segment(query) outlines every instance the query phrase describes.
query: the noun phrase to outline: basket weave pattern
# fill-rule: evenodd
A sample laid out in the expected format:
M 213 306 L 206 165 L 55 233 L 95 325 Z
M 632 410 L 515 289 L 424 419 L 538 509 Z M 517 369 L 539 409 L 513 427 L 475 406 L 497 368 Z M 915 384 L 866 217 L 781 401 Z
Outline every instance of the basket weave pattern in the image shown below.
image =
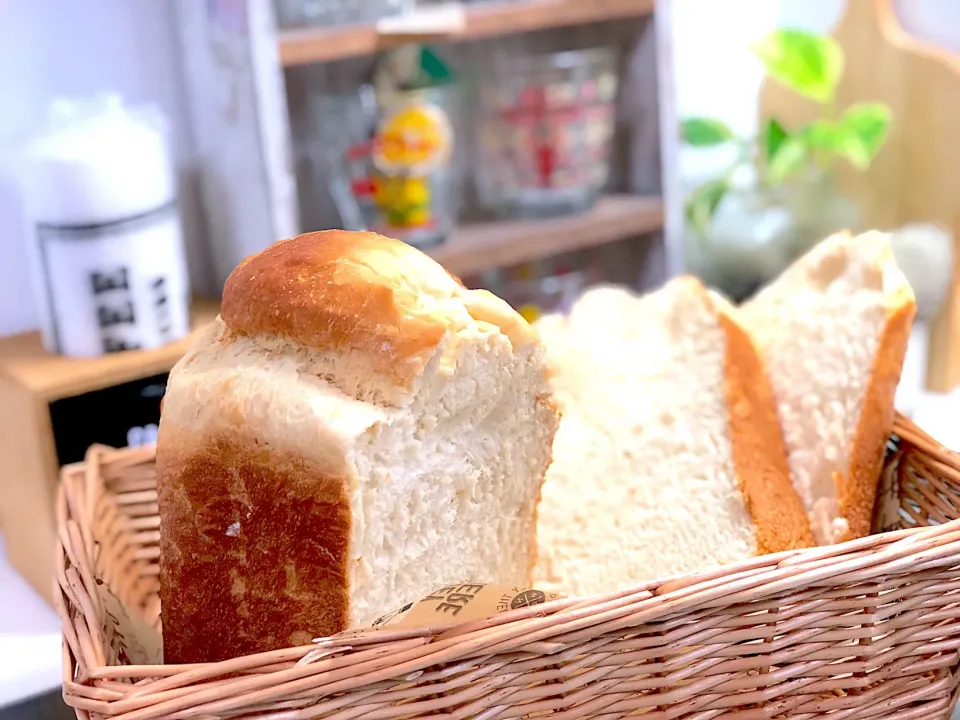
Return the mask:
M 643 585 L 608 597 L 564 599 L 462 624 L 410 630 L 351 632 L 310 645 L 201 665 L 131 666 L 117 658 L 95 585 L 98 577 L 150 623 L 159 623 L 157 509 L 152 449 L 115 450 L 93 447 L 84 464 L 65 468 L 60 494 L 57 603 L 64 630 L 64 697 L 81 718 L 120 717 L 127 720 L 249 717 L 385 720 L 425 716 L 442 719 L 541 717 L 667 720 L 814 718 L 907 720 L 948 717 L 960 680 L 960 466 L 960 456 L 947 451 L 907 421 L 899 418 L 884 473 L 885 526 L 898 529 L 838 546 L 781 553 L 687 577 Z

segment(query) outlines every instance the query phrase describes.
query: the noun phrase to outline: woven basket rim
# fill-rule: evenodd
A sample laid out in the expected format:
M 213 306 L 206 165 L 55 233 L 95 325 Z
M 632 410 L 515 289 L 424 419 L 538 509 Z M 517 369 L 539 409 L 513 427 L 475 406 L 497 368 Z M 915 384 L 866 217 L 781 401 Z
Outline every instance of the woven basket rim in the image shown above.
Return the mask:
M 948 543 L 956 546 L 960 559 L 960 518 L 938 526 L 903 529 L 881 533 L 824 547 L 790 550 L 735 562 L 708 571 L 670 577 L 629 586 L 617 592 L 586 596 L 568 596 L 530 607 L 506 611 L 485 619 L 464 623 L 450 622 L 412 630 L 391 631 L 385 629 L 363 628 L 347 630 L 332 636 L 318 637 L 311 643 L 273 651 L 243 655 L 237 658 L 268 657 L 297 648 L 313 649 L 331 641 L 337 642 L 364 634 L 375 634 L 378 639 L 404 638 L 427 631 L 439 633 L 451 629 L 471 631 L 477 626 L 508 625 L 526 620 L 531 616 L 550 614 L 575 604 L 583 607 L 599 606 L 631 596 L 637 596 L 637 601 L 651 599 L 674 603 L 669 612 L 679 612 L 687 606 L 724 597 L 732 590 L 741 590 L 802 577 L 814 576 L 821 579 L 832 573 L 849 572 L 860 567 L 868 568 L 877 562 L 869 562 L 866 551 L 881 550 L 892 559 L 908 558 L 920 550 L 928 550 Z M 836 555 L 862 554 L 841 568 L 834 567 Z M 229 660 L 188 665 L 189 667 L 229 665 L 238 658 Z M 127 668 L 154 668 L 162 666 L 123 665 Z M 791 563 L 799 556 L 808 563 Z M 183 667 L 187 665 L 165 664 L 161 667 Z M 868 542 L 881 537 L 885 542 Z M 809 553 L 815 550 L 834 551 L 819 553 Z M 650 620 L 660 619 L 651 613 Z
M 490 618 L 469 623 L 453 622 L 431 626 L 436 631 L 457 627 L 462 629 L 495 619 L 499 626 L 521 621 L 532 615 L 542 614 L 569 607 L 572 602 L 600 605 L 634 595 L 642 595 L 656 589 L 650 596 L 667 601 L 678 601 L 706 591 L 712 596 L 721 596 L 720 588 L 738 587 L 743 582 L 757 581 L 757 573 L 763 569 L 768 572 L 795 567 L 790 561 L 798 557 L 819 563 L 828 562 L 837 556 L 866 551 L 881 545 L 885 547 L 903 542 L 910 543 L 902 547 L 913 550 L 917 542 L 944 535 L 960 537 L 960 518 L 935 526 L 907 528 L 869 535 L 865 537 L 821 547 L 792 549 L 737 561 L 699 572 L 668 576 L 630 585 L 617 592 L 585 596 L 568 596 L 529 608 L 506 611 Z M 86 459 L 63 467 L 62 474 L 82 471 L 84 483 L 89 481 L 90 456 L 108 454 L 129 454 L 130 464 L 155 454 L 155 445 L 119 449 L 101 444 L 90 445 Z M 898 416 L 895 428 L 918 440 L 933 444 L 938 452 L 953 455 L 960 472 L 960 454 L 947 449 L 906 418 Z M 358 633 L 376 632 L 380 638 L 390 637 L 392 631 L 381 629 L 364 628 L 348 630 L 333 636 L 316 638 L 312 643 L 293 647 L 313 649 L 327 641 L 356 637 Z M 244 658 L 272 655 L 278 651 L 237 656 Z M 202 665 L 219 665 L 232 663 L 232 659 Z M 66 493 L 65 485 L 58 486 L 58 494 Z M 410 632 L 400 630 L 399 635 L 406 637 Z M 126 665 L 130 668 L 156 667 Z M 877 538 L 883 538 L 887 542 L 879 543 Z M 172 663 L 163 667 L 176 667 Z
M 935 572 L 960 565 L 960 518 L 937 524 L 896 530 L 825 547 L 791 550 L 749 559 L 701 572 L 635 584 L 618 592 L 586 597 L 565 597 L 545 604 L 504 612 L 485 619 L 403 630 L 377 629 L 350 630 L 310 644 L 195 665 L 115 665 L 96 661 L 97 651 L 88 652 L 91 662 L 79 663 L 73 644 L 82 646 L 81 627 L 94 608 L 76 606 L 84 581 L 69 555 L 83 563 L 74 545 L 83 541 L 94 503 L 97 481 L 106 495 L 110 493 L 95 474 L 106 460 L 129 466 L 151 461 L 155 448 L 117 449 L 93 445 L 84 462 L 64 467 L 58 494 L 58 581 L 55 588 L 55 605 L 64 627 L 64 696 L 79 711 L 117 715 L 132 711 L 131 719 L 141 716 L 131 708 L 147 695 L 163 699 L 165 693 L 197 684 L 227 682 L 221 678 L 238 672 L 271 679 L 280 686 L 292 682 L 289 673 L 307 663 L 310 677 L 335 677 L 356 658 L 357 662 L 411 670 L 412 677 L 434 666 L 470 662 L 493 653 L 535 652 L 544 655 L 560 652 L 557 636 L 567 643 L 585 640 L 601 632 L 613 633 L 642 625 L 679 623 L 692 613 L 707 614 L 734 604 L 752 603 L 760 607 L 786 592 L 802 593 L 828 586 L 833 580 L 883 583 L 894 577 Z M 960 478 L 960 455 L 948 450 L 907 420 L 899 417 L 893 434 Z M 323 697 L 353 688 L 361 681 L 348 677 L 328 682 Z M 143 689 L 120 692 L 116 683 L 140 678 Z M 949 689 L 955 698 L 960 682 L 956 666 Z M 949 641 L 960 650 L 960 635 Z M 379 652 L 384 659 L 374 662 L 370 654 Z M 162 717 L 148 712 L 143 718 Z

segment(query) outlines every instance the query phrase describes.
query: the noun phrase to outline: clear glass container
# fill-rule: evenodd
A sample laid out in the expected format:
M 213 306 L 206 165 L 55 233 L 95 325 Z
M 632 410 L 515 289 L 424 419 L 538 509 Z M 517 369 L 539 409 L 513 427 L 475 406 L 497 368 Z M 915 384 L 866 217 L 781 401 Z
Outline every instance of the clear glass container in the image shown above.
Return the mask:
M 797 258 L 832 233 L 843 230 L 857 231 L 860 224 L 859 210 L 838 191 L 831 175 L 812 171 L 797 180 L 774 188 L 750 186 L 737 188 L 727 193 L 718 205 L 705 234 L 687 227 L 687 253 L 691 270 L 736 301 L 742 301 L 775 277 Z
M 615 122 L 615 106 L 618 83 L 614 51 L 607 47 L 544 55 L 527 56 L 509 52 L 495 60 L 493 78 L 481 87 L 478 148 L 479 153 L 476 182 L 479 199 L 484 206 L 499 215 L 509 217 L 541 217 L 581 211 L 590 207 L 600 194 L 607 181 L 610 167 L 609 156 Z
M 577 299 L 591 282 L 590 273 L 585 269 L 572 270 L 563 268 L 538 267 L 536 265 L 519 267 L 502 279 L 496 292 L 530 323 L 534 322 L 544 315 L 554 313 L 568 313 Z
M 322 170 L 344 227 L 351 230 L 373 230 L 422 248 L 444 242 L 458 222 L 463 182 L 462 154 L 456 131 L 460 124 L 461 95 L 457 85 L 450 84 L 404 93 L 405 101 L 388 112 L 379 106 L 373 88 L 365 85 L 358 92 L 338 95 L 319 95 L 311 98 L 310 114 L 314 141 L 307 146 L 311 161 Z

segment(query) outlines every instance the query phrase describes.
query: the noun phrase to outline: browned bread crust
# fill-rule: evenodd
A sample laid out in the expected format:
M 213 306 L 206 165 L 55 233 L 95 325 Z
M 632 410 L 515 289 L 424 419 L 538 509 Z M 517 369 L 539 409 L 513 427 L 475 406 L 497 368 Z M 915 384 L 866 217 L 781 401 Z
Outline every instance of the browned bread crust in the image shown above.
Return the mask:
M 243 334 L 279 336 L 308 347 L 338 351 L 355 350 L 369 357 L 376 372 L 392 376 L 398 385 L 408 385 L 422 370 L 447 331 L 446 323 L 427 310 L 418 298 L 423 289 L 418 271 L 428 274 L 440 270 L 434 261 L 404 243 L 372 233 L 359 233 L 331 230 L 306 234 L 277 243 L 242 262 L 229 277 L 224 287 L 221 315 L 228 327 Z
M 402 242 L 370 232 L 330 230 L 300 235 L 277 243 L 243 261 L 228 278 L 223 291 L 221 316 L 229 328 L 243 334 L 281 337 L 309 348 L 356 353 L 372 371 L 400 387 L 409 389 L 450 329 L 451 318 L 430 300 L 447 299 L 441 292 L 438 296 L 434 279 L 439 274 L 453 278 L 461 289 L 463 284 L 428 256 Z M 518 344 L 534 341 L 535 333 L 504 302 L 482 291 L 475 291 L 462 297 L 472 317 L 497 325 Z
M 780 426 L 772 387 L 758 353 L 747 333 L 725 308 L 719 309 L 719 319 L 726 336 L 725 370 L 727 403 L 734 466 L 746 504 L 756 528 L 757 551 L 759 555 L 799 548 L 813 547 L 815 543 L 805 509 L 792 484 L 785 445 Z
M 168 663 L 211 662 L 245 654 L 310 643 L 312 639 L 345 630 L 348 611 L 348 547 L 351 520 L 344 479 L 334 478 L 298 457 L 281 457 L 241 431 L 237 435 L 211 438 L 204 453 L 193 443 L 185 454 L 179 451 L 176 432 L 166 438 L 165 451 L 158 455 L 158 488 L 161 507 L 161 614 L 163 626 L 177 631 L 164 634 L 164 660 Z
M 841 516 L 847 519 L 850 531 L 841 540 L 855 539 L 870 534 L 874 513 L 874 508 L 886 446 L 894 421 L 896 389 L 900 379 L 916 309 L 915 299 L 903 290 L 894 297 L 879 342 L 878 351 L 874 356 L 863 404 L 853 440 L 848 477 L 835 476 Z

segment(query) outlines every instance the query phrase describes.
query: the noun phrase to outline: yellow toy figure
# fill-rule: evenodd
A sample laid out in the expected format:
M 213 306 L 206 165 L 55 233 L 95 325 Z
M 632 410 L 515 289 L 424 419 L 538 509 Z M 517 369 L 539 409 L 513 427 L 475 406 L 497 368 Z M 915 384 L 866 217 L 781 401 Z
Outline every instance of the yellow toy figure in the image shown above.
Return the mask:
M 452 132 L 446 115 L 437 107 L 418 99 L 414 93 L 409 101 L 393 114 L 385 118 L 377 135 L 373 159 L 378 172 L 374 181 L 374 197 L 388 225 L 400 228 L 422 227 L 432 223 L 430 171 L 448 159 L 452 140 Z

